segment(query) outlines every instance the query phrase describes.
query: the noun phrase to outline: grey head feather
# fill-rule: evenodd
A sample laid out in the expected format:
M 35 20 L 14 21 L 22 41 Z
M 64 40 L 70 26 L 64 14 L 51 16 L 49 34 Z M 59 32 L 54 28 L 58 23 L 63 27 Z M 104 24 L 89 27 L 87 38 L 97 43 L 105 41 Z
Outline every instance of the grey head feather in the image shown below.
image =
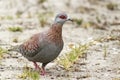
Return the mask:
M 59 13 L 58 15 L 57 13 L 56 19 L 55 17 L 54 23 L 59 23 L 63 25 L 67 20 L 67 14 L 65 13 Z M 60 16 L 64 16 L 65 18 L 64 19 L 60 18 Z

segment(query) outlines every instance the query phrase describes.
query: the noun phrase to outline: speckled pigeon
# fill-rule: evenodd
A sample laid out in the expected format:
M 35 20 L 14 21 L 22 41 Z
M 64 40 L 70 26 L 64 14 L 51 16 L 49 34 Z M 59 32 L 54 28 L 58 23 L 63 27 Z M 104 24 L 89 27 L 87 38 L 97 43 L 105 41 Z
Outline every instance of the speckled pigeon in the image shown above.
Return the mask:
M 56 17 L 53 24 L 52 25 L 47 31 L 39 33 L 34 35 L 27 41 L 22 44 L 18 47 L 17 51 L 22 54 L 22 55 L 30 61 L 32 61 L 34 63 L 35 69 L 37 69 L 41 70 L 41 74 L 44 75 L 45 75 L 45 69 L 44 69 L 47 64 L 55 59 L 60 53 L 63 48 L 64 42 L 63 44 L 62 33 L 62 28 L 63 24 L 67 21 L 73 21 L 69 18 L 68 18 L 67 14 L 63 13 L 58 13 Z M 40 68 L 37 64 L 36 62 L 40 62 L 42 63 L 42 67 Z

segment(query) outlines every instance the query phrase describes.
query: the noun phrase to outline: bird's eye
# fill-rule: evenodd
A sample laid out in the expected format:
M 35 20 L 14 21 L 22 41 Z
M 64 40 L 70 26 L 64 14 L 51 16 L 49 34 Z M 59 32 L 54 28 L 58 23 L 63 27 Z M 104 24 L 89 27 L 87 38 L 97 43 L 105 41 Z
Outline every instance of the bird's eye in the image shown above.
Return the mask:
M 59 17 L 59 18 L 64 19 L 68 18 L 67 17 L 63 15 L 62 15 L 60 16 Z

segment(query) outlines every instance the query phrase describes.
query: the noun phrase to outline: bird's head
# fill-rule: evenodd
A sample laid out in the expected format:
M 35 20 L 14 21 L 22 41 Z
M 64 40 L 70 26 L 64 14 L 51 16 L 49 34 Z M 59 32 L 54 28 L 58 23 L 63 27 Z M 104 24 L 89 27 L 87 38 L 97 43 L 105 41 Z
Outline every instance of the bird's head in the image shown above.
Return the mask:
M 67 14 L 63 13 L 59 13 L 59 15 L 58 13 L 55 19 L 54 23 L 58 23 L 63 24 L 67 21 L 74 21 L 72 19 L 68 18 Z

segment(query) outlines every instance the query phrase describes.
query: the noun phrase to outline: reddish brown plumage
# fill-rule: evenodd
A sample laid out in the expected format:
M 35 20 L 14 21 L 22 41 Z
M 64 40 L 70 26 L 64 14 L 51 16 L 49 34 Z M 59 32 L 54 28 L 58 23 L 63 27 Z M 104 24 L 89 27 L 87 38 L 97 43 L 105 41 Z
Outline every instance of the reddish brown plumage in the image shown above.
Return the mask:
M 39 46 L 38 42 L 39 44 L 39 35 L 41 34 L 36 34 L 32 36 L 29 40 L 25 42 L 22 46 L 25 50 L 29 51 L 37 49 Z
M 60 45 L 63 41 L 62 40 L 62 25 L 60 24 L 54 24 L 52 25 L 53 27 L 52 26 L 48 32 L 47 37 L 49 40 L 50 41 L 58 45 L 59 43 Z

